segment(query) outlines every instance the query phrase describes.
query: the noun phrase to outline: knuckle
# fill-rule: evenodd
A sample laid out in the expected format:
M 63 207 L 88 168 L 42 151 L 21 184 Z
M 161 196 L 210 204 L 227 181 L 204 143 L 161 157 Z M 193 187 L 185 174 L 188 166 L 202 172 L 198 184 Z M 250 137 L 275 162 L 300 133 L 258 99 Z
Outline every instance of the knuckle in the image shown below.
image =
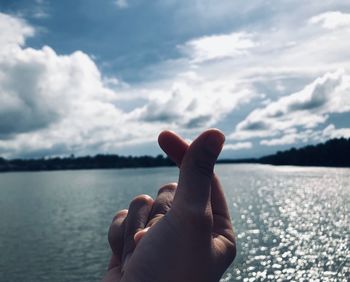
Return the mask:
M 115 224 L 111 224 L 108 231 L 108 241 L 111 247 L 114 247 L 123 237 L 124 232 L 124 228 L 123 225 Z
M 159 189 L 158 194 L 159 195 L 163 193 L 169 192 L 172 193 L 177 189 L 177 183 L 170 183 L 168 184 L 167 184 L 163 186 Z
M 127 209 L 123 209 L 123 210 L 118 211 L 115 215 L 113 219 L 113 221 L 117 220 L 118 219 L 125 218 L 128 212 L 128 211 Z
M 156 214 L 156 216 L 155 214 L 153 218 L 152 216 L 152 219 L 147 223 L 147 227 L 151 227 L 160 221 L 164 216 L 164 214 Z
M 148 195 L 142 194 L 137 196 L 131 201 L 129 209 L 131 209 L 140 208 L 141 206 L 148 205 L 152 204 L 152 198 Z

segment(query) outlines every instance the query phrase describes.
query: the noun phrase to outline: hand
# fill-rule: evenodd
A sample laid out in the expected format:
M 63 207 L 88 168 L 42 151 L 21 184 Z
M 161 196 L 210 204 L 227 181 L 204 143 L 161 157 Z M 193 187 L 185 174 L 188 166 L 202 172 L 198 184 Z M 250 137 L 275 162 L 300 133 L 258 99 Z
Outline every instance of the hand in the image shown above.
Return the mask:
M 120 210 L 114 217 L 110 227 L 108 236 L 110 245 L 113 253 L 109 263 L 107 275 L 104 277 L 103 282 L 117 282 L 121 281 L 124 266 L 131 255 L 136 245 L 136 242 L 134 238 L 136 233 L 141 230 L 145 233 L 145 228 L 153 202 L 152 198 L 147 195 L 141 195 L 133 199 L 129 206 L 129 210 Z M 141 232 L 137 233 L 141 235 Z
M 131 203 L 128 216 L 124 219 L 125 211 L 120 213 L 113 224 L 115 228 L 110 227 L 115 233 L 110 240 L 116 259 L 120 256 L 114 269 L 118 269 L 119 262 L 119 280 L 124 281 L 218 281 L 235 256 L 235 243 L 229 214 L 221 186 L 217 178 L 213 173 L 213 168 L 217 157 L 221 150 L 224 139 L 223 135 L 217 130 L 209 130 L 200 135 L 190 146 L 181 138 L 170 132 L 163 132 L 159 138 L 159 143 L 162 148 L 180 167 L 179 185 L 168 185 L 163 187 L 154 202 L 150 197 L 140 196 Z M 128 234 L 124 238 L 124 249 L 122 245 L 123 240 L 121 235 L 116 236 L 118 232 Z M 135 234 L 136 242 L 142 237 L 144 237 L 135 248 L 136 243 L 132 240 Z M 153 226 L 147 233 L 142 228 L 146 226 Z M 122 276 L 120 270 L 121 265 L 125 271 Z M 147 213 L 150 219 L 147 224 Z M 139 222 L 135 225 L 129 222 Z M 175 193 L 174 203 L 173 197 Z

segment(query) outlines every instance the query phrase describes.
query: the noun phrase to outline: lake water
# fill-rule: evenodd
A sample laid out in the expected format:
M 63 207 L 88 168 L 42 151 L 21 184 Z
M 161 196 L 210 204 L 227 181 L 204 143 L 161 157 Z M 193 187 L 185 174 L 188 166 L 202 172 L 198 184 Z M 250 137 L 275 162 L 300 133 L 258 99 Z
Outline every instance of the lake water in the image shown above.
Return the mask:
M 279 167 L 260 165 L 218 165 L 216 170 L 223 182 L 238 240 L 238 255 L 233 265 L 225 274 L 222 281 L 346 281 L 350 274 L 350 222 L 349 218 L 350 206 L 350 169 L 327 168 Z M 118 210 L 125 208 L 134 196 L 144 193 L 154 196 L 161 185 L 170 182 L 177 181 L 177 168 L 154 168 L 148 169 L 104 170 L 15 173 L 0 173 L 0 281 L 60 281 L 99 281 L 105 271 L 109 257 L 109 250 L 107 240 L 107 230 L 113 215 Z

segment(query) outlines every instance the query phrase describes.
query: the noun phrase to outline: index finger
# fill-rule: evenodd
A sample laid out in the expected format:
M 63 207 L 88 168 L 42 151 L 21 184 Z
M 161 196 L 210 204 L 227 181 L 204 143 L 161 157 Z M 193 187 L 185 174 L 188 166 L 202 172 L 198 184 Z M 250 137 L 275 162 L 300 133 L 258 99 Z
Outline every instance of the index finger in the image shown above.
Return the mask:
M 167 154 L 170 159 L 175 162 L 178 167 L 180 167 L 184 156 L 186 152 L 189 147 L 189 145 L 185 140 L 175 133 L 167 130 L 160 133 L 158 138 L 158 142 L 163 151 Z M 229 213 L 223 190 L 218 177 L 215 174 L 211 183 L 211 200 L 212 210 L 213 214 L 219 215 L 224 217 L 230 219 Z

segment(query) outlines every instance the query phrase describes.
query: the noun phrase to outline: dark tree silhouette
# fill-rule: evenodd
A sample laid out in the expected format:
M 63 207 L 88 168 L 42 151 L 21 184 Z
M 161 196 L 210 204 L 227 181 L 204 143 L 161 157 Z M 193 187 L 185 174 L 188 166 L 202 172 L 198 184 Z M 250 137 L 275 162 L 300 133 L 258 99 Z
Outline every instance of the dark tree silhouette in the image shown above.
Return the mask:
M 341 138 L 339 139 L 332 139 L 324 143 L 316 145 L 311 145 L 298 149 L 293 148 L 289 150 L 281 152 L 277 152 L 276 154 L 263 157 L 257 160 L 257 162 L 266 164 L 281 165 L 317 166 L 344 167 L 350 167 L 350 139 Z
M 134 157 L 130 156 L 126 157 L 117 155 L 101 155 L 77 157 L 71 156 L 62 158 L 58 157 L 43 159 L 20 159 L 6 160 L 0 157 L 0 171 L 29 171 L 52 170 L 65 170 L 88 169 L 101 169 L 124 168 L 152 167 L 171 166 L 175 165 L 170 159 L 159 155 L 157 157 L 147 156 Z
M 58 157 L 41 159 L 19 159 L 7 160 L 0 157 L 0 172 L 9 171 L 29 171 L 52 170 L 66 170 L 89 169 L 105 169 L 128 168 L 150 167 L 173 166 L 175 165 L 169 158 L 158 155 L 157 157 L 147 156 L 141 156 L 137 157 L 133 156 L 105 155 L 100 154 L 95 156 L 88 156 L 76 157 L 73 155 L 62 158 Z M 319 166 L 342 167 L 350 167 L 350 139 L 341 138 L 329 140 L 325 143 L 316 145 L 310 145 L 299 149 L 293 148 L 289 150 L 255 159 L 227 159 L 219 160 L 218 163 L 257 163 L 279 165 Z

